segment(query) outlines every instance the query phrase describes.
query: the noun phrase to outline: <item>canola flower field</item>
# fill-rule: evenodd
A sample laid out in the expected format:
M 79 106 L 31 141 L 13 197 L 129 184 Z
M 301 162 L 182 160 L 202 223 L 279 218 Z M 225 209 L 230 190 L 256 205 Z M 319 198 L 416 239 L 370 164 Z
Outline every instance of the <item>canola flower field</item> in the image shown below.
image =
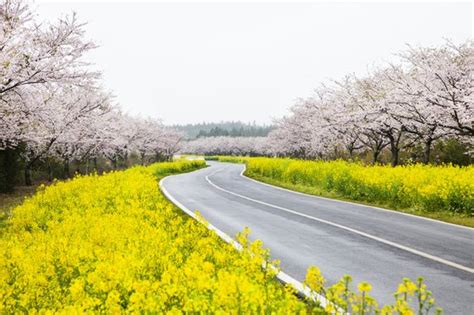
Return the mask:
M 247 167 L 246 174 L 257 179 L 270 179 L 277 183 L 294 185 L 298 187 L 311 187 L 323 192 L 333 193 L 337 196 L 352 200 L 384 205 L 390 208 L 399 209 L 409 208 L 418 211 L 433 213 L 444 211 L 457 215 L 468 217 L 474 217 L 474 165 L 463 167 L 448 165 L 438 166 L 417 164 L 393 167 L 380 165 L 370 166 L 343 161 L 309 161 L 279 158 L 218 157 L 220 161 L 246 163 Z
M 176 161 L 100 175 L 78 176 L 72 180 L 57 183 L 40 189 L 35 195 L 13 210 L 13 215 L 0 231 L 0 313 L 114 313 L 152 313 L 291 314 L 324 314 L 348 311 L 359 314 L 414 314 L 413 305 L 418 305 L 417 314 L 425 314 L 434 309 L 434 300 L 421 278 L 416 283 L 405 278 L 396 291 L 394 305 L 379 306 L 370 295 L 371 287 L 368 283 L 359 283 L 354 291 L 350 276 L 344 276 L 339 282 L 328 287 L 318 267 L 309 267 L 305 286 L 333 301 L 324 310 L 315 302 L 298 298 L 292 288 L 280 284 L 275 277 L 279 269 L 262 269 L 263 262 L 279 267 L 276 261 L 271 262 L 268 250 L 264 249 L 260 241 L 249 242 L 247 229 L 236 237 L 243 249 L 240 253 L 205 227 L 205 223 L 193 220 L 171 204 L 158 190 L 158 180 L 166 175 L 194 170 L 205 166 L 203 161 Z
M 124 171 L 98 175 L 82 176 L 44 188 L 13 211 L 13 216 L 0 232 L 0 313 L 48 311 L 67 313 L 99 312 L 106 313 L 137 312 L 177 313 L 198 311 L 205 312 L 265 313 L 269 312 L 290 313 L 304 312 L 311 309 L 290 291 L 276 281 L 273 274 L 261 270 L 262 256 L 239 253 L 232 246 L 225 243 L 201 224 L 180 212 L 165 199 L 158 189 L 158 178 L 168 174 L 192 170 L 205 166 L 203 161 L 181 162 L 162 163 L 147 167 L 137 167 Z M 249 245 L 254 253 L 259 253 L 258 244 Z

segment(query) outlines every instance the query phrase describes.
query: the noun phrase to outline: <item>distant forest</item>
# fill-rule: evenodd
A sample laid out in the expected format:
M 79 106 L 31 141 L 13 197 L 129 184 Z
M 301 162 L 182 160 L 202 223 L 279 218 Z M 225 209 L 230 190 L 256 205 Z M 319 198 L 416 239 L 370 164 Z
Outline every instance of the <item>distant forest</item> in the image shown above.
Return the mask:
M 228 121 L 230 122 L 209 123 L 205 123 L 178 125 L 172 126 L 178 130 L 185 132 L 187 139 L 194 139 L 204 137 L 224 136 L 237 137 L 250 137 L 267 136 L 270 131 L 274 128 L 272 125 L 259 125 L 254 122 L 252 123 L 245 123 L 238 121 Z

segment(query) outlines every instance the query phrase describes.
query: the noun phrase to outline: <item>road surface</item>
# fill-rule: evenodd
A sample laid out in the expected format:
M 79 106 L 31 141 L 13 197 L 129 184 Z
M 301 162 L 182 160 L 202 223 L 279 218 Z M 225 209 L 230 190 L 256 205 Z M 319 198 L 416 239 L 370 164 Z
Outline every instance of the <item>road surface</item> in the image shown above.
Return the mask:
M 210 167 L 193 172 L 169 177 L 161 183 L 170 195 L 189 209 L 198 211 L 212 224 L 232 237 L 246 226 L 252 230 L 251 239 L 261 239 L 270 250 L 273 258 L 281 260 L 282 271 L 303 282 L 308 265 L 318 265 L 330 284 L 335 282 L 345 274 L 350 274 L 356 283 L 366 280 L 373 285 L 373 295 L 382 303 L 393 303 L 393 293 L 404 276 L 415 280 L 420 276 L 424 277 L 429 288 L 433 293 L 439 306 L 443 307 L 445 314 L 474 314 L 474 229 L 462 227 L 372 207 L 295 193 L 257 182 L 241 175 L 245 167 L 240 164 L 209 162 Z

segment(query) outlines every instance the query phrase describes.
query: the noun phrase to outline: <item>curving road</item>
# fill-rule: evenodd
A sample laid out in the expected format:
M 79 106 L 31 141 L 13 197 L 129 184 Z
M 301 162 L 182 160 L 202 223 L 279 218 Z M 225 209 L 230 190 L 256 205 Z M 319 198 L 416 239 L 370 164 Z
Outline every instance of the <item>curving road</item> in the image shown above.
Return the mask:
M 270 248 L 273 258 L 280 259 L 283 271 L 300 281 L 304 280 L 306 270 L 309 265 L 318 265 L 330 284 L 345 274 L 352 275 L 355 283 L 365 281 L 372 283 L 374 296 L 382 303 L 393 303 L 393 293 L 404 276 L 413 280 L 422 275 L 433 292 L 439 306 L 443 307 L 445 314 L 474 314 L 474 229 L 462 227 L 372 207 L 300 194 L 257 182 L 241 175 L 244 165 L 215 162 L 209 162 L 210 167 L 190 173 L 168 177 L 161 183 L 169 194 L 189 209 L 198 211 L 214 226 L 232 236 L 247 226 L 252 230 L 251 239 L 262 239 L 266 247 Z

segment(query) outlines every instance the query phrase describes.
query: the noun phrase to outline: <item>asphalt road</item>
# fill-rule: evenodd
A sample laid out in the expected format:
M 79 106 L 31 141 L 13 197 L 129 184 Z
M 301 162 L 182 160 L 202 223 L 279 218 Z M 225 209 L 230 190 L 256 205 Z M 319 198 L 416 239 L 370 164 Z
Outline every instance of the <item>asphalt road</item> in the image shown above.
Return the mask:
M 474 314 L 474 229 L 457 226 L 377 208 L 310 196 L 283 190 L 254 181 L 241 175 L 245 166 L 237 164 L 210 162 L 210 167 L 190 173 L 168 177 L 162 182 L 163 187 L 178 201 L 191 210 L 197 210 L 212 224 L 232 237 L 246 226 L 252 230 L 251 239 L 261 239 L 270 250 L 273 258 L 281 260 L 282 270 L 298 280 L 303 281 L 308 265 L 318 265 L 330 284 L 335 282 L 345 274 L 351 274 L 355 283 L 368 280 L 373 286 L 373 295 L 382 303 L 392 303 L 395 290 L 404 276 L 415 280 L 420 276 L 424 277 L 429 288 L 433 293 L 439 306 L 443 307 L 445 314 Z

